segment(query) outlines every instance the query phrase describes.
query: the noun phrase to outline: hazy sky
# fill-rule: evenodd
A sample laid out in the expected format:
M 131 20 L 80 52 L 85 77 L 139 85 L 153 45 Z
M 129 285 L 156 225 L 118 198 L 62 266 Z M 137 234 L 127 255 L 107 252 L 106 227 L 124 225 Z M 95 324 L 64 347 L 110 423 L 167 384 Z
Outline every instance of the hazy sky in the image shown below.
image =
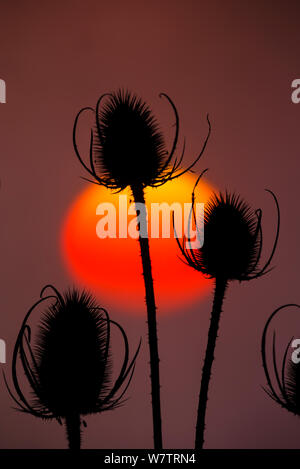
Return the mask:
M 260 388 L 265 382 L 260 356 L 260 338 L 265 321 L 274 308 L 287 302 L 300 302 L 298 273 L 300 228 L 298 204 L 299 194 L 299 144 L 300 105 L 291 103 L 291 81 L 299 76 L 299 1 L 200 1 L 196 0 L 132 1 L 71 0 L 55 1 L 19 0 L 8 2 L 0 0 L 0 77 L 7 83 L 7 104 L 0 104 L 1 251 L 0 337 L 6 341 L 9 363 L 15 339 L 25 313 L 38 296 L 42 285 L 52 282 L 61 290 L 74 282 L 65 268 L 59 248 L 59 237 L 62 221 L 71 203 L 86 185 L 80 178 L 82 171 L 75 159 L 71 140 L 74 115 L 84 105 L 94 105 L 100 93 L 127 86 L 150 102 L 157 116 L 168 126 L 171 114 L 157 97 L 161 91 L 167 92 L 176 102 L 180 116 L 182 133 L 187 139 L 186 161 L 191 161 L 199 149 L 206 131 L 205 115 L 209 111 L 213 129 L 212 138 L 198 169 L 210 168 L 209 179 L 219 189 L 229 188 L 242 194 L 253 207 L 263 208 L 264 257 L 269 253 L 274 234 L 276 214 L 274 204 L 264 189 L 269 187 L 277 194 L 281 208 L 282 225 L 278 249 L 274 262 L 277 268 L 264 278 L 248 283 L 231 285 L 226 296 L 211 382 L 207 415 L 206 448 L 300 448 L 300 424 L 297 418 L 274 403 Z M 211 303 L 210 294 L 206 299 L 184 309 L 181 314 L 158 318 L 161 365 L 163 427 L 165 448 L 189 448 L 193 446 L 197 402 Z M 142 335 L 144 342 L 126 405 L 113 412 L 89 418 L 83 439 L 83 448 L 152 448 L 152 431 L 149 375 L 145 315 L 131 316 L 106 304 L 112 316 L 122 324 L 128 333 L 133 349 Z M 0 384 L 0 448 L 64 448 L 66 444 L 64 430 L 55 423 L 46 423 L 16 412 L 1 379 Z M 282 340 L 300 334 L 300 324 L 282 319 Z M 9 364 L 0 366 L 9 374 Z

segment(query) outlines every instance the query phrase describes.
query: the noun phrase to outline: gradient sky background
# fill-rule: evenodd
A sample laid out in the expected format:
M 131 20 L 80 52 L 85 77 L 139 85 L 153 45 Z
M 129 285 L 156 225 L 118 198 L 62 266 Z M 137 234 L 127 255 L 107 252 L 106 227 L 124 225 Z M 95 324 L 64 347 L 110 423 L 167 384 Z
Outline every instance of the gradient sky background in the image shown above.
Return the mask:
M 7 104 L 0 104 L 1 254 L 0 337 L 7 341 L 9 363 L 16 336 L 25 313 L 38 296 L 42 285 L 52 282 L 61 290 L 73 282 L 66 271 L 59 249 L 59 235 L 63 218 L 71 203 L 86 184 L 78 177 L 83 174 L 74 156 L 71 139 L 74 116 L 83 105 L 94 105 L 99 94 L 121 86 L 128 87 L 148 100 L 159 119 L 168 129 L 171 117 L 169 109 L 157 96 L 163 90 L 175 100 L 180 116 L 182 133 L 187 139 L 186 161 L 190 161 L 200 148 L 206 129 L 205 114 L 210 113 L 213 132 L 207 151 L 198 166 L 199 171 L 209 166 L 209 182 L 221 189 L 229 188 L 240 192 L 254 208 L 262 207 L 266 255 L 271 247 L 274 231 L 275 207 L 264 188 L 270 188 L 278 195 L 282 216 L 281 234 L 275 261 L 276 269 L 264 278 L 248 283 L 231 285 L 226 296 L 212 377 L 207 416 L 206 448 L 300 448 L 300 421 L 274 403 L 260 388 L 265 382 L 260 355 L 260 338 L 265 321 L 274 308 L 287 302 L 299 302 L 299 148 L 300 105 L 291 104 L 291 81 L 300 77 L 299 49 L 299 1 L 198 1 L 194 0 L 130 1 L 72 0 L 40 2 L 27 0 L 8 2 L 0 0 L 0 77 L 7 82 Z M 164 443 L 166 448 L 188 448 L 193 446 L 197 399 L 211 305 L 211 295 L 176 315 L 159 318 Z M 142 335 L 145 339 L 126 405 L 114 412 L 89 418 L 83 439 L 83 448 L 152 448 L 152 429 L 148 361 L 145 317 L 138 318 L 107 306 L 112 316 L 122 324 L 128 333 L 133 349 Z M 64 430 L 55 423 L 46 423 L 16 412 L 1 379 L 0 384 L 0 448 L 65 448 L 66 444 Z M 291 335 L 300 337 L 300 323 L 282 321 L 282 342 Z M 9 365 L 1 365 L 2 369 L 9 373 Z

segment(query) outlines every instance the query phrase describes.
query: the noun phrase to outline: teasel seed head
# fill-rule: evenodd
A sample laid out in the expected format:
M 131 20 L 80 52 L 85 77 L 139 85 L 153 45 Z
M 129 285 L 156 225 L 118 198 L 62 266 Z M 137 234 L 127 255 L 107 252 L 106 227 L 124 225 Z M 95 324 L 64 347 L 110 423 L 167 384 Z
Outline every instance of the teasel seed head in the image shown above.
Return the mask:
M 185 148 L 185 143 L 180 156 L 174 157 L 178 144 L 179 128 L 179 119 L 176 107 L 167 94 L 161 92 L 160 97 L 164 97 L 170 104 L 175 116 L 175 134 L 171 150 L 167 151 L 163 136 L 158 123 L 149 106 L 140 98 L 130 92 L 120 89 L 116 92 L 103 94 L 97 102 L 95 109 L 90 107 L 81 109 L 76 117 L 73 130 L 73 143 L 76 155 L 84 168 L 92 179 L 86 179 L 91 182 L 102 185 L 117 191 L 121 191 L 127 187 L 135 188 L 156 187 L 180 176 L 193 168 L 202 155 L 208 141 L 211 129 L 209 120 L 207 115 L 209 130 L 202 149 L 194 162 L 185 169 L 181 169 Z M 90 139 L 89 164 L 85 163 L 80 154 L 77 142 L 77 129 L 80 116 L 84 111 L 92 111 L 94 116 L 94 126 L 91 130 Z
M 267 337 L 271 323 L 278 314 L 288 309 L 295 308 L 300 308 L 299 304 L 286 304 L 276 309 L 271 315 L 267 321 L 263 331 L 261 346 L 262 362 L 267 382 L 267 386 L 263 388 L 270 397 L 281 406 L 295 415 L 300 416 L 300 363 L 295 363 L 292 359 L 292 353 L 289 355 L 293 338 L 289 341 L 286 347 L 281 364 L 281 369 L 278 369 L 278 360 L 276 350 L 276 336 L 275 331 L 273 332 L 272 343 L 272 348 L 270 347 L 271 358 L 268 358 L 267 343 Z M 270 372 L 270 363 L 272 363 L 273 370 Z
M 274 244 L 269 258 L 263 268 L 259 267 L 262 251 L 262 228 L 261 224 L 262 210 L 253 211 L 247 203 L 239 195 L 227 193 L 214 193 L 205 207 L 204 218 L 204 242 L 202 247 L 198 249 L 189 249 L 190 244 L 186 237 L 181 242 L 177 239 L 180 249 L 186 263 L 210 278 L 222 278 L 228 281 L 235 280 L 244 281 L 260 277 L 270 271 L 269 267 L 276 249 L 279 235 L 280 215 L 277 198 L 272 191 L 267 190 L 274 198 L 277 210 L 277 226 Z M 201 228 L 195 214 L 194 206 L 195 200 L 195 189 L 203 172 L 196 182 L 192 196 L 192 208 L 190 222 L 192 222 L 192 217 L 199 233 Z
M 106 310 L 98 305 L 96 301 L 88 292 L 71 289 L 62 294 L 52 285 L 48 285 L 42 290 L 40 299 L 33 306 L 26 315 L 17 338 L 14 350 L 12 364 L 12 377 L 14 392 L 10 388 L 5 377 L 8 390 L 19 410 L 43 419 L 56 419 L 60 422 L 70 416 L 84 416 L 113 409 L 122 404 L 122 399 L 132 378 L 140 345 L 129 363 L 129 347 L 127 337 L 122 327 L 110 318 Z M 112 354 L 110 340 L 111 326 L 116 326 L 121 333 L 125 348 L 125 352 L 120 373 L 115 382 L 112 382 Z M 27 322 L 33 311 L 40 305 L 46 305 L 46 301 L 51 303 L 45 308 L 33 345 L 31 329 Z M 32 398 L 28 398 L 22 390 L 19 377 L 19 369 L 22 368 L 30 388 Z M 43 296 L 46 289 L 52 289 L 51 295 Z

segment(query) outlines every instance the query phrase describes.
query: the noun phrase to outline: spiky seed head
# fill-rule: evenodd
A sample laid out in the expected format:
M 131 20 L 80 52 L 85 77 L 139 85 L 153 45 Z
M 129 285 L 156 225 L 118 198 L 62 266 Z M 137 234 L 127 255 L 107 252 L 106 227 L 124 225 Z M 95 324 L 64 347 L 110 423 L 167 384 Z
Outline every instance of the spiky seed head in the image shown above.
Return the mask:
M 52 285 L 48 284 L 41 291 L 40 298 L 29 310 L 25 316 L 15 344 L 12 360 L 12 391 L 4 373 L 4 380 L 8 391 L 18 410 L 43 419 L 55 419 L 61 424 L 65 421 L 70 448 L 80 448 L 81 424 L 86 425 L 80 416 L 115 409 L 123 403 L 122 399 L 131 381 L 134 371 L 136 359 L 140 349 L 141 341 L 130 363 L 129 360 L 129 345 L 125 330 L 116 322 L 111 320 L 107 312 L 97 304 L 90 294 L 73 289 L 62 294 Z M 110 334 L 111 324 L 121 332 L 124 346 L 124 354 L 120 373 L 112 380 L 112 370 L 110 354 Z M 40 325 L 32 345 L 31 341 L 32 337 L 31 328 L 27 321 L 38 306 L 48 304 L 49 300 L 53 302 L 44 311 Z M 23 385 L 18 378 L 22 368 L 31 392 L 30 398 L 25 397 L 28 391 L 22 391 Z M 50 290 L 52 294 L 44 296 L 45 290 Z
M 38 390 L 38 400 L 42 408 L 48 409 L 59 418 L 64 418 L 68 415 L 85 415 L 96 411 L 97 403 L 107 392 L 111 376 L 111 367 L 110 358 L 107 354 L 108 336 L 108 322 L 102 310 L 98 308 L 92 297 L 85 292 L 80 293 L 76 290 L 69 290 L 58 302 L 51 305 L 44 314 L 39 329 L 39 333 L 35 350 L 37 364 Z
M 215 193 L 205 207 L 204 224 L 204 244 L 197 254 L 200 265 L 203 272 L 212 278 L 221 277 L 228 280 L 240 280 L 245 278 L 248 274 L 252 272 L 257 260 L 259 245 L 259 238 L 257 228 L 257 217 L 247 204 L 238 196 L 229 194 Z
M 289 364 L 288 364 L 286 376 L 284 376 L 285 383 L 286 401 L 286 408 L 290 411 L 299 416 L 300 416 L 300 369 L 299 365 L 289 360 Z
M 123 189 L 128 186 L 133 187 L 137 186 L 144 187 L 153 183 L 158 177 L 164 164 L 166 153 L 163 137 L 160 131 L 156 120 L 147 104 L 135 95 L 127 91 L 120 90 L 109 95 L 104 104 L 96 116 L 97 123 L 96 130 L 96 143 L 94 150 L 95 167 L 103 179 L 106 179 L 117 188 Z
M 119 192 L 129 186 L 138 199 L 146 186 L 158 187 L 191 171 L 203 154 L 208 142 L 212 128 L 207 114 L 208 132 L 200 152 L 193 162 L 185 168 L 181 168 L 185 150 L 185 140 L 181 154 L 176 156 L 179 133 L 179 116 L 175 105 L 169 96 L 165 93 L 160 93 L 160 97 L 166 99 L 172 108 L 175 119 L 175 131 L 172 146 L 169 152 L 165 149 L 165 142 L 156 120 L 147 104 L 135 95 L 121 89 L 116 92 L 102 94 L 98 100 L 95 108 L 89 107 L 83 107 L 76 115 L 73 128 L 73 144 L 76 156 L 88 176 L 83 178 L 90 182 L 115 190 Z M 79 117 L 85 112 L 92 112 L 95 118 L 94 125 L 90 132 L 89 158 L 82 156 L 77 141 Z
M 281 368 L 278 367 L 276 344 L 276 333 L 274 329 L 273 334 L 273 338 L 272 347 L 267 347 L 267 336 L 274 318 L 284 311 L 285 316 L 288 309 L 300 308 L 299 304 L 291 303 L 279 307 L 271 314 L 266 323 L 263 331 L 261 343 L 261 349 L 262 363 L 268 385 L 264 389 L 268 396 L 284 408 L 296 415 L 300 416 L 300 364 L 294 363 L 292 355 L 289 352 L 291 349 L 293 338 L 287 343 L 281 364 Z M 272 369 L 270 372 L 270 364 L 272 364 Z M 269 353 L 272 356 L 268 357 Z

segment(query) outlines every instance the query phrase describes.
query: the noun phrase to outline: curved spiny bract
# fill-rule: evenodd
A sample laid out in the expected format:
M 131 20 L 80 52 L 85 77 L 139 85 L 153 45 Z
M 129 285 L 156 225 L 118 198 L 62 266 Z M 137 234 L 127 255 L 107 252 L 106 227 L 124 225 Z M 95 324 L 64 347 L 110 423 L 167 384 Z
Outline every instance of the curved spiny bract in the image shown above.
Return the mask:
M 195 185 L 192 195 L 192 207 L 189 222 L 189 231 L 192 219 L 196 225 L 196 233 L 200 233 L 202 228 L 204 232 L 204 244 L 197 249 L 192 249 L 190 236 L 184 238 L 181 243 L 176 237 L 178 245 L 183 256 L 183 261 L 206 276 L 215 280 L 215 291 L 206 351 L 202 373 L 197 417 L 195 447 L 202 450 L 204 440 L 205 420 L 209 385 L 223 303 L 225 295 L 229 282 L 234 280 L 243 281 L 250 280 L 261 277 L 270 271 L 270 267 L 278 242 L 280 222 L 280 213 L 277 199 L 273 192 L 268 190 L 275 200 L 277 212 L 277 225 L 274 243 L 270 255 L 264 265 L 260 268 L 263 235 L 261 223 L 262 213 L 260 209 L 253 211 L 239 195 L 227 193 L 213 194 L 205 208 L 204 221 L 204 227 L 199 226 L 194 207 L 195 199 L 195 189 L 204 171 L 199 177 Z
M 140 345 L 131 361 L 129 361 L 129 347 L 127 337 L 122 327 L 110 319 L 107 311 L 99 306 L 90 294 L 73 289 L 61 294 L 52 285 L 48 285 L 41 291 L 41 299 L 35 303 L 26 315 L 17 338 L 13 354 L 12 367 L 12 377 L 14 392 L 10 388 L 5 377 L 7 388 L 18 409 L 44 419 L 55 419 L 60 423 L 65 422 L 70 449 L 80 449 L 81 429 L 82 418 L 90 414 L 99 413 L 113 409 L 119 406 L 132 378 L 136 359 Z M 111 325 L 116 326 L 121 333 L 125 350 L 122 366 L 118 378 L 112 384 L 112 368 L 110 338 Z M 42 315 L 33 345 L 31 329 L 28 323 L 31 314 L 38 305 L 46 305 L 47 300 L 55 300 L 46 306 Z M 19 370 L 21 366 L 29 385 L 32 397 L 26 397 L 19 380 Z M 43 294 L 46 288 L 52 290 L 52 294 L 44 297 Z
M 267 382 L 267 387 L 264 387 L 265 392 L 277 403 L 290 412 L 296 415 L 300 416 L 300 366 L 298 363 L 294 363 L 290 358 L 288 361 L 288 354 L 293 338 L 287 344 L 281 365 L 281 369 L 278 369 L 278 365 L 276 353 L 276 336 L 274 331 L 273 336 L 271 354 L 271 360 L 268 360 L 272 363 L 273 369 L 270 373 L 267 356 L 267 335 L 273 319 L 284 310 L 296 307 L 296 308 L 300 308 L 299 304 L 286 304 L 276 309 L 271 315 L 267 321 L 263 331 L 261 346 L 262 362 Z

